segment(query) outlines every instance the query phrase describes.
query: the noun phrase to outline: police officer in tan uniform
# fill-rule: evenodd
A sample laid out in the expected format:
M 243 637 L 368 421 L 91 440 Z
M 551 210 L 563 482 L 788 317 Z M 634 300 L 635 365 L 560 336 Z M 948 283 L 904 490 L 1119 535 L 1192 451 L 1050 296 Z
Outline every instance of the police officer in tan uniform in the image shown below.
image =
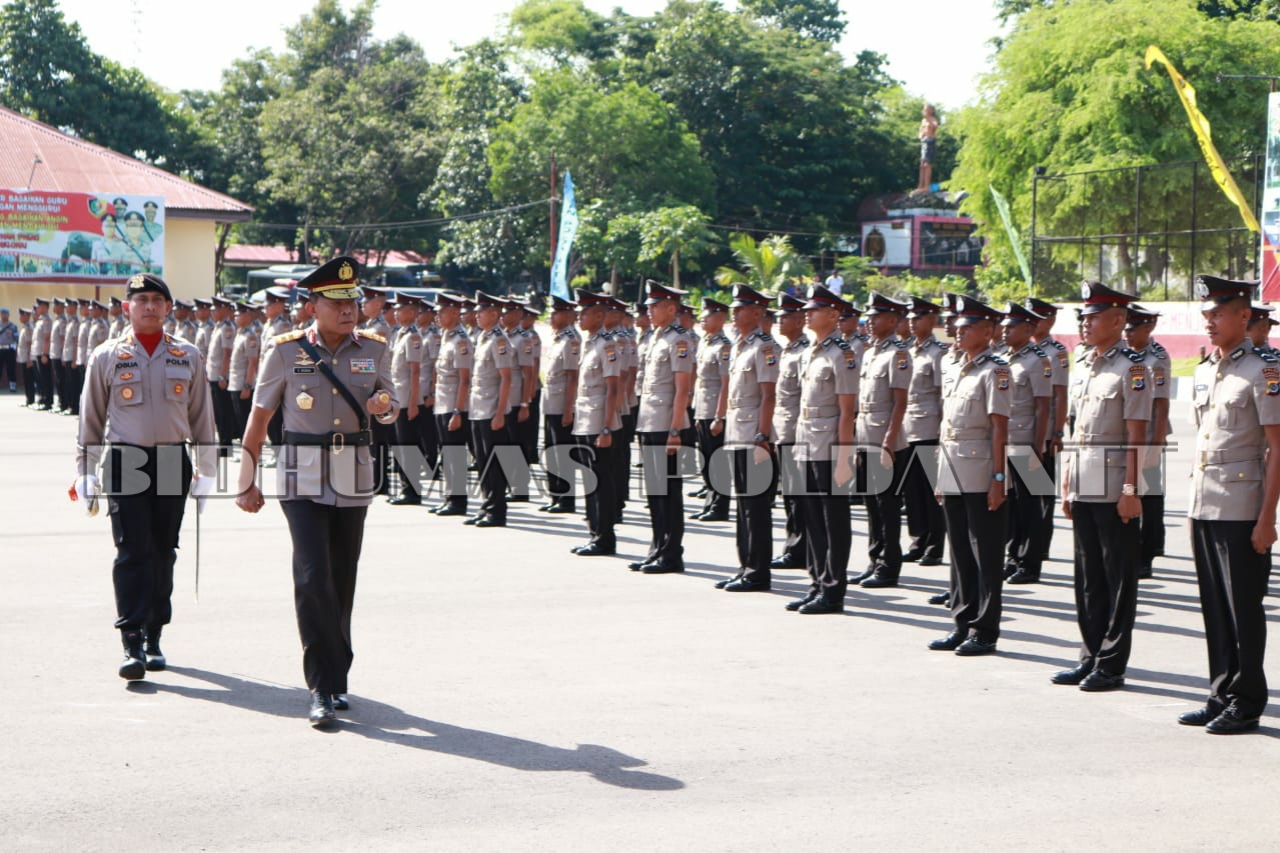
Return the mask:
M 390 289 L 364 285 L 361 289 L 360 321 L 359 328 L 385 338 L 389 345 L 395 332 L 386 317 Z M 373 446 L 378 495 L 390 495 L 390 446 L 395 440 L 395 423 L 384 424 L 376 418 L 372 424 Z
M 622 523 L 626 502 L 630 496 L 631 463 L 630 458 L 630 439 L 634 429 L 634 418 L 633 403 L 635 378 L 638 372 L 638 348 L 627 327 L 628 304 L 615 296 L 610 296 L 605 312 L 605 331 L 616 344 L 620 361 L 620 390 L 617 403 L 621 424 L 610 447 L 615 475 L 614 491 L 617 523 Z
M 801 505 L 796 497 L 803 489 L 804 468 L 796 458 L 795 444 L 800 412 L 801 387 L 799 370 L 803 354 L 811 344 L 804 332 L 805 315 L 804 308 L 805 302 L 787 293 L 778 295 L 778 333 L 786 342 L 782 349 L 775 392 L 773 431 L 779 465 L 779 475 L 786 522 L 785 527 L 786 535 L 782 553 L 771 562 L 771 569 L 804 568 L 807 564 L 807 551 Z
M 500 321 L 501 329 L 508 339 L 513 358 L 511 377 L 510 408 L 506 417 L 507 431 L 505 444 L 519 449 L 519 456 L 523 464 L 513 465 L 507 474 L 510 501 L 522 502 L 530 500 L 530 472 L 525 452 L 527 427 L 531 419 L 531 399 L 537 388 L 538 363 L 535 357 L 533 342 L 524 335 L 520 325 L 524 310 L 523 302 L 513 299 L 503 299 Z
M 1093 692 L 1114 690 L 1123 686 L 1136 614 L 1140 531 L 1134 522 L 1142 515 L 1137 486 L 1151 405 L 1150 373 L 1142 355 L 1124 347 L 1120 341 L 1127 318 L 1127 307 L 1135 298 L 1089 280 L 1082 285 L 1083 339 L 1089 348 L 1077 363 L 1069 392 L 1072 424 L 1072 452 L 1064 472 L 1063 511 L 1073 523 L 1075 546 L 1075 583 L 1078 619 L 1083 640 L 1078 667 L 1055 674 L 1053 683 L 1079 686 L 1081 690 Z
M 408 294 L 397 293 L 391 303 L 395 306 L 398 332 L 391 348 L 391 373 L 397 400 L 404 401 L 395 424 L 396 443 L 400 449 L 392 451 L 392 463 L 398 479 L 400 492 L 387 500 L 391 505 L 421 505 L 420 480 L 422 473 L 420 461 L 426 453 L 420 434 L 418 419 L 432 416 L 422 405 L 421 383 L 424 354 L 422 337 L 416 325 L 420 300 Z
M 507 304 L 506 300 L 478 291 L 476 316 L 480 331 L 473 358 L 468 414 L 483 498 L 480 513 L 467 519 L 465 523 L 479 527 L 505 527 L 507 511 L 507 475 L 499 456 L 506 457 L 509 463 L 513 461 L 507 450 L 511 448 L 508 414 L 513 410 L 512 399 L 512 376 L 517 372 L 515 346 L 499 326 L 499 319 Z
M 1152 336 L 1160 314 L 1132 304 L 1129 308 L 1125 336 L 1126 345 L 1136 352 L 1143 353 L 1150 370 L 1152 393 L 1152 412 L 1147 428 L 1147 446 L 1139 491 L 1143 509 L 1141 518 L 1142 538 L 1139 561 L 1139 579 L 1152 578 L 1154 557 L 1164 555 L 1165 533 L 1165 503 L 1164 450 L 1171 427 L 1169 416 L 1172 382 L 1171 363 L 1167 352 Z
M 591 472 L 594 482 L 588 482 L 586 492 L 589 543 L 572 548 L 572 552 L 580 556 L 608 556 L 616 554 L 616 465 L 613 458 L 615 433 L 621 429 L 620 397 L 624 362 L 619 353 L 618 342 L 604 330 L 604 319 L 611 297 L 579 289 L 577 303 L 580 309 L 579 324 L 586 339 L 581 345 L 581 354 L 577 370 L 577 388 L 572 426 L 573 437 L 579 445 L 574 456 Z
M 36 370 L 32 354 L 32 347 L 34 339 L 34 325 L 31 318 L 33 312 L 27 309 L 19 308 L 19 330 L 16 354 L 16 361 L 22 367 L 23 386 L 25 397 L 24 407 L 33 408 L 36 404 L 36 393 L 37 387 Z
M 933 335 L 942 307 L 913 295 L 908 301 L 907 319 L 911 333 L 910 348 L 912 369 L 902 430 L 908 442 L 907 469 L 903 482 L 903 497 L 911 543 L 903 558 L 903 562 L 917 562 L 922 566 L 941 566 L 945 540 L 945 525 L 940 508 L 933 494 L 937 476 L 939 435 L 942 412 L 941 398 L 943 357 L 949 348 Z
M 862 357 L 856 437 L 859 445 L 858 463 L 867 474 L 865 499 L 868 523 L 868 547 L 869 567 L 857 580 L 868 589 L 897 586 L 902 562 L 900 538 L 902 501 L 900 491 L 908 460 L 907 439 L 902 427 L 905 415 L 912 374 L 912 361 L 908 346 L 896 336 L 897 325 L 907 312 L 907 307 L 872 290 L 866 310 L 871 341 Z
M 944 377 L 938 492 L 945 516 L 952 557 L 951 605 L 955 628 L 950 634 L 929 644 L 931 650 L 952 651 L 964 657 L 995 653 L 1001 615 L 1003 533 L 1007 528 L 1006 479 L 1006 452 L 1011 404 L 1011 372 L 1006 362 L 994 354 L 992 343 L 1001 313 L 977 300 L 962 296 L 957 299 L 957 348 L 965 355 Z
M 573 513 L 576 507 L 573 470 L 566 462 L 564 455 L 575 443 L 573 431 L 582 347 L 582 340 L 574 324 L 574 312 L 579 303 L 553 295 L 550 322 L 553 338 L 546 368 L 545 397 L 543 401 L 544 424 L 544 444 L 547 450 L 547 469 L 549 501 L 538 510 L 555 514 Z
M 442 479 L 440 472 L 440 440 L 434 414 L 436 379 L 436 362 L 440 349 L 441 334 L 437 321 L 437 304 L 420 298 L 414 326 L 418 329 L 422 339 L 422 359 L 420 370 L 419 392 L 421 396 L 420 406 L 425 417 L 416 418 L 418 439 L 423 448 L 428 475 L 434 482 Z
M 1269 697 L 1264 668 L 1267 618 L 1263 604 L 1271 565 L 1270 550 L 1276 540 L 1276 510 L 1280 489 L 1280 358 L 1255 346 L 1247 336 L 1250 313 L 1249 301 L 1258 283 L 1199 275 L 1195 282 L 1212 350 L 1194 374 L 1194 412 L 1197 431 L 1189 513 L 1193 554 L 1199 586 L 1209 660 L 1210 694 L 1204 707 L 1180 715 L 1180 724 L 1204 727 L 1213 734 L 1237 734 L 1256 730 Z
M 126 287 L 131 327 L 121 337 L 104 342 L 91 353 L 83 394 L 77 446 L 75 494 L 93 514 L 100 494 L 107 495 L 116 554 L 113 571 L 117 618 L 125 653 L 118 675 L 130 681 L 144 678 L 146 671 L 164 669 L 166 662 L 160 647 L 161 632 L 172 616 L 173 571 L 187 494 L 193 487 L 193 465 L 185 445 L 192 445 L 203 484 L 207 487 L 216 471 L 211 400 L 202 379 L 202 357 L 193 345 L 162 333 L 163 322 L 173 303 L 167 284 L 157 276 L 141 273 L 130 278 Z M 101 461 L 104 481 L 100 489 L 97 473 Z M 206 494 L 208 488 L 196 487 L 196 494 Z
M 1049 432 L 1043 457 L 1045 470 L 1056 483 L 1058 475 L 1058 453 L 1062 450 L 1069 407 L 1067 393 L 1073 356 L 1064 345 L 1054 339 L 1052 333 L 1059 307 L 1051 302 L 1028 296 L 1023 305 L 1041 318 L 1033 335 L 1033 342 L 1044 351 L 1049 358 L 1053 369 Z M 1055 527 L 1054 522 L 1057 503 L 1056 496 L 1044 495 L 1043 500 L 1044 518 L 1041 538 L 1044 550 L 1044 558 L 1048 558 Z
M 253 306 L 246 302 L 236 304 L 235 322 L 237 328 L 227 369 L 228 389 L 236 417 L 234 438 L 242 438 L 252 407 L 252 396 L 257 376 L 261 346 L 261 335 Z
M 293 543 L 294 598 L 307 687 L 311 693 L 308 718 L 313 726 L 326 727 L 336 722 L 336 711 L 347 708 L 348 675 L 353 659 L 351 624 L 357 572 L 367 512 L 375 487 L 369 416 L 391 423 L 398 412 L 386 338 L 357 328 L 358 262 L 352 257 L 338 257 L 309 273 L 297 285 L 312 291 L 316 310 L 315 324 L 307 330 L 294 330 L 277 338 L 255 390 L 253 412 L 244 438 L 237 506 L 254 514 L 264 506 L 264 496 L 254 481 L 268 422 L 275 408 L 284 408 L 284 457 L 277 469 L 276 489 Z
M 1045 547 L 1042 540 L 1044 524 L 1042 492 L 1053 487 L 1044 470 L 1043 457 L 1050 420 L 1053 367 L 1047 352 L 1034 343 L 1031 337 L 1041 318 L 1022 305 L 1011 302 L 1001 323 L 1006 350 L 1002 355 L 1008 362 L 1012 380 L 1008 437 L 1010 465 L 1008 556 L 1003 573 L 1010 584 L 1039 583 Z
M 20 333 L 19 327 L 9 319 L 10 313 L 8 308 L 0 308 L 0 383 L 7 376 L 11 393 L 16 391 L 17 369 L 17 352 Z
M 430 511 L 440 516 L 466 515 L 468 498 L 467 483 L 469 418 L 468 412 L 474 348 L 461 321 L 461 311 L 471 303 L 465 298 L 441 293 L 438 298 L 438 318 L 441 328 L 441 340 L 435 363 L 434 415 L 441 444 L 441 464 L 445 491 L 443 500 Z
M 688 421 L 694 359 L 694 342 L 688 329 L 676 322 L 680 299 L 687 293 L 648 280 L 646 306 L 655 331 L 646 354 L 645 378 L 637 424 L 642 448 L 652 539 L 648 553 L 643 560 L 630 564 L 630 568 L 649 574 L 684 572 L 683 551 L 684 518 L 681 473 L 681 449 L 693 445 L 693 432 Z
M 729 480 L 729 466 L 724 464 L 725 456 L 718 451 L 724 446 L 728 390 L 727 382 L 732 342 L 723 332 L 728 315 L 729 306 L 708 297 L 703 300 L 701 324 L 703 335 L 696 353 L 693 399 L 695 435 L 701 457 L 703 486 L 690 496 L 705 498 L 704 506 L 690 517 L 695 520 L 724 521 L 728 519 L 729 494 L 715 490 L 711 475 L 712 465 L 719 466 L 716 480 L 725 486 Z
M 32 360 L 36 370 L 39 393 L 38 411 L 51 411 L 54 404 L 54 378 L 51 355 L 52 347 L 52 321 L 49 315 L 50 300 L 37 296 L 33 324 L 32 351 Z
M 847 493 L 853 478 L 852 456 L 860 366 L 854 352 L 838 331 L 839 318 L 849 305 L 819 284 L 805 304 L 807 326 L 813 334 L 814 344 L 802 354 L 799 370 L 801 381 L 800 415 L 796 436 L 796 454 L 805 467 L 805 488 L 798 498 L 807 540 L 807 567 L 811 581 L 806 597 L 788 603 L 785 609 L 807 615 L 843 613 L 852 533 Z
M 231 442 L 237 435 L 238 422 L 233 401 L 229 390 L 229 367 L 237 329 L 233 319 L 236 304 L 226 297 L 215 296 L 212 318 L 215 327 L 211 330 L 206 363 L 206 377 L 210 386 L 221 455 L 227 455 L 230 451 Z
M 78 415 L 79 403 L 79 372 L 76 360 L 79 328 L 80 324 L 78 299 L 69 298 L 64 301 L 64 323 L 62 331 L 62 339 L 61 362 L 63 374 L 62 393 L 64 414 Z
M 767 591 L 771 589 L 772 531 L 772 507 L 779 473 L 771 439 L 780 356 L 779 344 L 762 329 L 764 316 L 771 299 L 745 284 L 733 285 L 733 323 L 736 334 L 727 381 L 728 395 L 725 447 L 732 459 L 733 485 L 736 498 L 736 535 L 739 575 L 723 588 L 730 592 Z
M 112 338 L 119 337 L 128 326 L 128 321 L 123 312 L 123 301 L 117 297 L 111 296 L 108 304 L 109 324 L 108 339 Z

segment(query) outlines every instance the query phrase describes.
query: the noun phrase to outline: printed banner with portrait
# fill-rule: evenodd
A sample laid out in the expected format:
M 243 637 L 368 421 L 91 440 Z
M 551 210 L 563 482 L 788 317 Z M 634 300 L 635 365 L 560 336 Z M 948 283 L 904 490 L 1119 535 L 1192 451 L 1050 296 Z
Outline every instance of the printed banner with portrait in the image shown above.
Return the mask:
M 118 283 L 141 271 L 163 275 L 165 212 L 163 197 L 105 192 L 79 193 L 40 190 L 28 191 L 0 189 L 0 280 L 36 280 L 44 282 Z

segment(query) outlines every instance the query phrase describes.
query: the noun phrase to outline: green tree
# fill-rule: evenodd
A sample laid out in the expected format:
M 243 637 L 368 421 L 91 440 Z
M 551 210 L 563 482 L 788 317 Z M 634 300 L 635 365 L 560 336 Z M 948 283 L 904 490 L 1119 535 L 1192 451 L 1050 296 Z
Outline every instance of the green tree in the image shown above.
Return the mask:
M 708 227 L 709 218 L 696 207 L 689 205 L 667 207 L 634 215 L 638 220 L 641 243 L 638 260 L 654 262 L 669 259 L 669 268 L 675 288 L 680 286 L 680 272 L 682 264 L 687 270 L 696 271 L 701 269 L 699 259 L 714 245 L 715 237 Z
M 1273 24 L 1206 18 L 1191 0 L 1169 0 L 1154 17 L 1146 0 L 1076 0 L 1050 8 L 1036 7 L 1019 15 L 984 84 L 982 101 L 960 114 L 963 143 L 950 187 L 970 192 L 963 209 L 985 224 L 982 230 L 997 261 L 1012 267 L 1012 254 L 987 186 L 993 185 L 1008 197 L 1020 230 L 1030 230 L 1033 167 L 1042 166 L 1049 175 L 1202 159 L 1175 90 L 1163 69 L 1144 70 L 1143 59 L 1148 44 L 1158 44 L 1198 90 L 1200 105 L 1213 124 L 1215 144 L 1226 159 L 1263 151 L 1265 124 L 1258 94 L 1252 87 L 1216 81 L 1216 73 L 1250 73 L 1275 66 L 1280 57 Z M 1085 180 L 1039 180 L 1038 234 L 1121 234 L 1134 229 L 1134 173 L 1108 170 Z M 1161 214 L 1161 227 L 1174 232 L 1189 228 L 1189 170 L 1151 170 L 1144 173 L 1142 192 L 1147 205 Z M 1036 286 L 1054 295 L 1071 295 L 1080 276 L 1073 272 L 1080 247 L 1069 246 L 1038 254 Z M 1134 293 L 1141 269 L 1152 265 L 1123 237 L 1115 242 L 1119 281 Z M 1198 228 L 1214 221 L 1227 228 L 1240 224 L 1233 207 L 1221 194 L 1201 191 Z M 1175 252 L 1166 260 L 1185 273 L 1227 267 L 1226 255 L 1201 247 L 1197 262 L 1201 270 L 1189 270 L 1189 254 Z
M 834 43 L 840 40 L 847 26 L 837 0 L 742 0 L 741 7 L 751 15 L 819 41 Z

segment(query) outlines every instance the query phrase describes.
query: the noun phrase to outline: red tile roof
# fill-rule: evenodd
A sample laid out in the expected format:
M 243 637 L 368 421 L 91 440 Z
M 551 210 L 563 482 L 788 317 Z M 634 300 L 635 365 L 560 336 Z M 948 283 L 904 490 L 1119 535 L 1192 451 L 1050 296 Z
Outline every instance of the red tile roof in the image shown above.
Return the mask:
M 298 263 L 292 251 L 286 247 L 261 245 L 239 244 L 228 246 L 224 258 L 224 263 L 235 265 L 249 265 L 256 264 L 269 265 Z M 389 251 L 382 265 L 392 267 L 431 263 L 432 257 L 409 251 Z M 367 265 L 377 260 L 377 252 L 372 250 L 354 250 L 351 255 Z
M 29 189 L 71 192 L 115 192 L 164 196 L 167 213 L 196 218 L 210 218 L 225 222 L 246 221 L 255 210 L 251 206 L 109 149 L 67 135 L 50 126 L 25 117 L 0 106 L 0 187 L 19 189 L 26 187 L 29 175 L 31 182 Z M 33 159 L 38 155 L 42 161 L 32 173 Z

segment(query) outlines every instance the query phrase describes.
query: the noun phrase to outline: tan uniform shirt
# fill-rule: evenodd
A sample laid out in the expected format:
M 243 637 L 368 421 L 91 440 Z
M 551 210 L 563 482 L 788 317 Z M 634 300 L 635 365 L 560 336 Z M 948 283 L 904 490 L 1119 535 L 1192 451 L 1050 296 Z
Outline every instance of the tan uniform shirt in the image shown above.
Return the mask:
M 534 357 L 534 343 L 526 337 L 520 329 L 516 328 L 507 333 L 513 358 L 511 377 L 511 389 L 509 399 L 509 411 L 517 409 L 523 400 L 524 389 L 524 369 L 528 367 L 535 367 L 535 377 L 538 364 Z
M 780 346 L 771 336 L 758 329 L 740 338 L 732 348 L 728 381 L 729 385 L 725 438 L 726 445 L 753 444 L 760 427 L 762 400 L 761 385 L 778 383 Z M 772 413 L 768 421 L 772 424 Z
M 435 324 L 431 324 L 427 328 L 420 330 L 422 337 L 423 355 L 421 364 L 420 389 L 422 396 L 421 400 L 424 404 L 428 399 L 434 398 L 436 391 L 436 361 L 440 352 L 441 342 L 441 329 Z
M 50 354 L 52 345 L 51 340 L 52 321 L 46 313 L 34 322 L 31 356 L 34 360 Z
M 653 336 L 653 329 L 649 328 L 644 330 L 636 339 L 637 363 L 637 372 L 632 403 L 633 408 L 638 407 L 643 388 L 644 376 L 644 365 L 648 348 Z
M 488 332 L 481 334 L 475 348 L 471 378 L 471 385 L 468 416 L 470 420 L 488 420 L 497 415 L 501 384 L 500 369 L 507 368 L 511 370 L 512 380 L 509 408 L 515 400 L 515 375 L 517 371 L 515 347 L 504 332 L 496 326 Z
M 233 322 L 229 319 L 216 324 L 211 332 L 206 370 L 206 378 L 210 381 L 216 382 L 227 381 L 230 359 L 229 351 L 233 349 L 237 330 Z
M 1012 378 L 1012 404 L 1009 416 L 1008 433 L 1009 455 L 1027 455 L 1032 452 L 1036 429 L 1036 400 L 1052 397 L 1052 387 L 1053 365 L 1047 353 L 1033 342 L 1016 353 L 1008 353 L 1004 357 L 1008 362 Z
M 288 432 L 322 435 L 330 433 L 352 434 L 360 430 L 360 417 L 333 384 L 318 369 L 315 361 L 304 351 L 299 340 L 305 337 L 362 406 L 380 389 L 393 394 L 391 410 L 380 419 L 384 422 L 394 420 L 400 406 L 390 374 L 390 355 L 384 338 L 363 330 L 345 338 L 334 352 L 328 349 L 314 328 L 290 332 L 277 340 L 257 382 L 254 395 L 254 406 L 273 412 L 280 407 L 286 436 L 283 458 L 277 463 L 276 494 L 281 500 L 305 500 L 336 507 L 366 506 L 371 502 L 374 483 L 371 447 L 296 446 L 288 443 Z
M 200 446 L 195 463 L 202 476 L 213 476 L 217 464 L 212 402 L 207 384 L 201 382 L 202 358 L 193 345 L 166 335 L 150 356 L 129 331 L 119 338 L 108 341 L 91 352 L 82 398 L 77 443 L 77 475 L 91 474 L 97 469 L 104 442 L 151 447 L 191 442 Z
M 424 355 L 421 336 L 416 327 L 411 325 L 401 329 L 392 347 L 392 362 L 391 371 L 397 399 L 407 402 L 411 400 L 420 402 L 422 398 L 420 387 L 411 383 L 412 364 L 419 364 L 419 381 L 421 381 L 421 367 Z
M 605 426 L 615 430 L 622 425 L 617 412 L 607 413 L 607 378 L 621 378 L 622 362 L 617 345 L 612 336 L 601 330 L 592 335 L 583 345 L 579 366 L 579 385 L 575 404 L 572 431 L 574 435 L 597 436 Z
M 1194 413 L 1197 432 L 1192 474 L 1190 518 L 1208 521 L 1256 521 L 1261 511 L 1264 494 L 1264 473 L 1267 448 L 1264 427 L 1280 424 L 1280 359 L 1270 353 L 1256 349 L 1247 339 L 1224 358 L 1216 350 L 1196 368 L 1194 376 Z
M 208 364 L 211 333 L 214 327 L 213 321 L 207 321 L 199 325 L 193 342 L 197 348 L 205 357 L 205 363 Z
M 196 337 L 198 333 L 198 325 L 192 318 L 179 322 L 177 329 L 177 335 L 184 340 L 194 343 Z M 285 330 L 280 330 L 278 325 L 271 325 L 277 335 L 287 329 L 287 319 Z
M 628 415 L 634 408 L 634 403 L 630 395 L 623 392 L 629 376 L 634 371 L 638 371 L 638 348 L 633 332 L 624 326 L 620 325 L 611 330 L 611 335 L 619 349 L 620 361 L 620 387 L 617 399 L 618 410 L 621 415 Z
M 24 365 L 28 362 L 31 361 L 34 335 L 34 325 L 29 321 L 20 325 L 17 348 L 17 360 Z
M 1069 387 L 1072 356 L 1064 345 L 1058 342 L 1050 336 L 1036 343 L 1046 354 L 1052 362 L 1053 371 L 1052 384 L 1053 388 Z M 1049 439 L 1053 438 L 1053 426 L 1056 422 L 1057 412 L 1057 404 L 1051 393 L 1051 400 L 1049 416 Z M 1071 404 L 1068 399 L 1069 409 Z
M 801 391 L 798 427 L 796 433 L 796 458 L 800 460 L 832 461 L 832 448 L 838 438 L 840 414 L 840 397 L 858 395 L 860 377 L 858 359 L 847 342 L 833 335 L 803 352 L 799 368 Z
M 582 343 L 579 333 L 574 326 L 567 326 L 555 334 L 549 356 L 546 374 L 546 384 L 542 406 L 543 414 L 550 416 L 563 416 L 565 412 L 568 386 L 568 373 L 580 370 Z
M 938 488 L 943 494 L 986 493 L 993 482 L 994 468 L 991 416 L 996 415 L 1009 416 L 1012 408 L 1011 371 L 1007 363 L 989 349 L 970 361 L 960 361 L 946 373 L 943 390 L 943 410 L 940 439 L 940 458 Z M 1003 531 L 991 531 L 991 535 L 1004 536 Z
M 1142 355 L 1117 344 L 1100 356 L 1092 347 L 1078 359 L 1068 391 L 1073 429 L 1074 457 L 1068 460 L 1067 477 L 1068 499 L 1073 501 L 1111 503 L 1119 500 L 1125 476 L 1127 439 L 1125 420 L 1149 421 L 1151 410 L 1151 393 L 1149 372 Z
M 696 356 L 693 396 L 694 416 L 698 420 L 710 420 L 717 417 L 717 405 L 720 392 L 728 377 L 733 343 L 723 334 L 705 337 L 698 349 Z
M 912 359 L 907 347 L 894 337 L 885 339 L 865 351 L 861 369 L 856 438 L 859 444 L 881 445 L 887 433 L 894 405 L 894 390 L 909 390 L 912 374 Z M 906 434 L 900 431 L 897 442 L 891 449 L 895 452 L 907 448 Z
M 228 391 L 239 392 L 248 388 L 249 363 L 258 361 L 261 349 L 261 334 L 259 325 L 255 323 L 237 330 L 233 345 L 228 372 Z
M 63 331 L 61 358 L 64 362 L 70 365 L 76 363 L 80 320 L 78 316 L 66 319 Z
M 113 318 L 109 322 L 108 338 L 117 338 L 123 335 L 127 329 L 128 324 L 122 312 L 122 314 Z
M 1146 363 L 1150 370 L 1152 394 L 1153 416 L 1148 422 L 1147 439 L 1149 444 L 1155 441 L 1156 422 L 1154 418 L 1154 404 L 1157 399 L 1171 400 L 1172 385 L 1171 363 L 1166 350 L 1152 339 L 1147 349 L 1143 351 Z M 1147 455 L 1144 465 L 1149 468 L 1158 462 L 1158 454 L 1153 451 Z M 1166 436 L 1172 433 L 1171 423 L 1167 415 L 1165 416 Z
M 687 412 L 674 413 L 676 373 L 692 373 L 695 358 L 694 351 L 695 342 L 689 331 L 674 323 L 654 335 L 646 352 L 644 386 L 642 390 L 636 429 L 637 433 L 650 432 L 667 433 L 675 422 L 677 429 L 688 429 Z M 673 422 L 673 414 L 679 415 Z
M 474 348 L 465 328 L 461 326 L 442 333 L 440 349 L 435 362 L 435 398 L 433 408 L 434 414 L 451 414 L 455 409 L 460 381 L 460 370 L 473 370 Z
M 907 443 L 939 439 L 942 409 L 941 396 L 943 377 L 943 357 L 948 351 L 948 346 L 931 335 L 922 341 L 912 341 L 910 349 L 912 360 L 912 373 L 908 390 L 907 405 L 903 422 L 903 432 Z
M 775 388 L 775 404 L 773 422 L 774 441 L 780 445 L 789 445 L 795 443 L 800 407 L 801 387 L 799 371 L 803 353 L 811 345 L 806 335 L 800 335 L 782 350 L 777 381 Z
M 65 343 L 66 315 L 54 318 L 51 328 L 49 339 L 49 347 L 47 353 L 51 359 L 61 360 Z
M 83 365 L 87 364 L 88 357 L 91 351 L 89 347 L 89 335 L 96 321 L 91 318 L 81 318 L 78 331 L 75 355 L 75 362 L 79 365 Z
M 104 318 L 91 321 L 87 341 L 85 363 L 87 364 L 89 355 L 100 345 L 108 339 L 108 325 Z

